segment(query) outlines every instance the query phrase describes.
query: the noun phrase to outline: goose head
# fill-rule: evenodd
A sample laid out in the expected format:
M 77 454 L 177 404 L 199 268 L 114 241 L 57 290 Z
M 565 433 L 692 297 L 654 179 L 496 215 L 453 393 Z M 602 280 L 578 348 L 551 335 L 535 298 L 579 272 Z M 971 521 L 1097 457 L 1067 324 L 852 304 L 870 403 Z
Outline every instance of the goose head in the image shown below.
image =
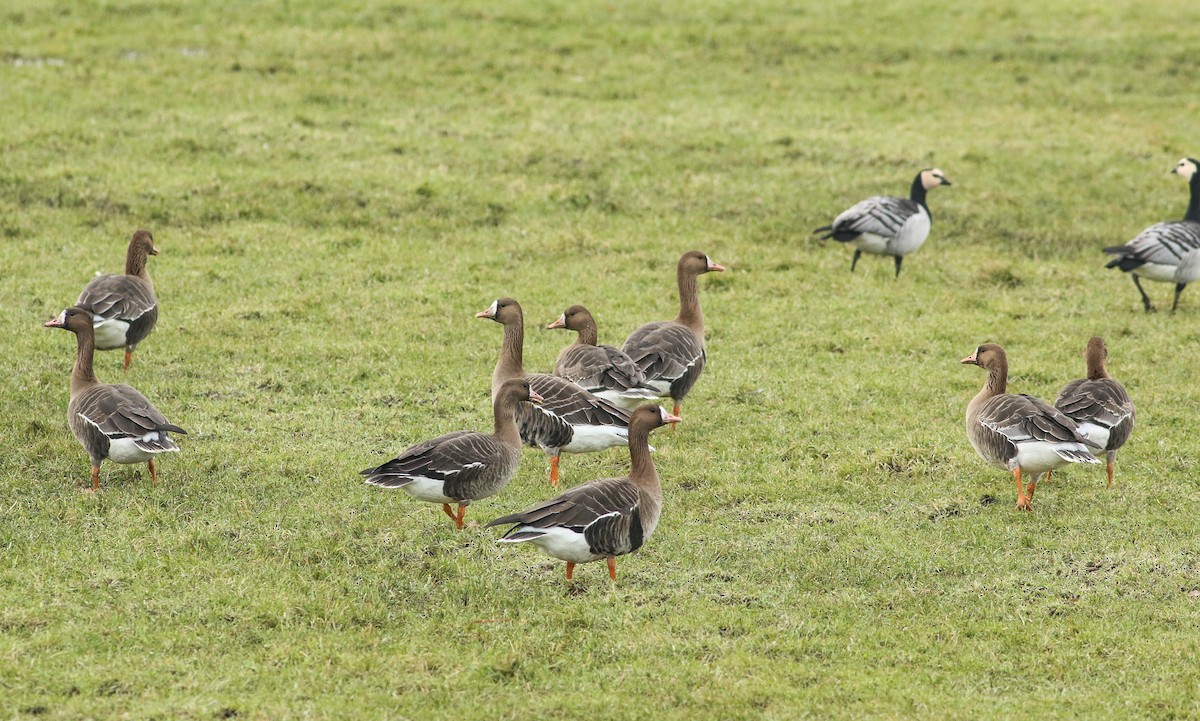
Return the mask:
M 678 265 L 678 270 L 685 273 L 693 275 L 698 275 L 709 272 L 722 272 L 726 268 L 712 261 L 705 253 L 693 250 L 685 253 L 681 256 Z
M 58 317 L 45 323 L 43 326 L 53 328 L 61 328 L 72 332 L 77 333 L 85 329 L 91 329 L 93 321 L 91 312 L 78 307 L 69 307 L 61 312 Z
M 503 297 L 497 299 L 487 308 L 475 314 L 476 318 L 488 318 L 505 325 L 523 322 L 523 315 L 521 307 L 516 300 L 508 297 Z
M 923 169 L 920 174 L 921 182 L 922 186 L 927 190 L 942 185 L 950 186 L 952 183 L 943 173 L 940 169 L 937 168 Z

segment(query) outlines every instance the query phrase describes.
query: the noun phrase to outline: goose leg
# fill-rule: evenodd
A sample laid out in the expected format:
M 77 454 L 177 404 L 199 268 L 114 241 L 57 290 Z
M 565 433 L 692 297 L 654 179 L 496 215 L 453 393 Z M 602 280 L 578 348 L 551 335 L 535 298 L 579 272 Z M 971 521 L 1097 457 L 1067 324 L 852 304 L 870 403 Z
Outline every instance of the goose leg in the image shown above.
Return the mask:
M 1171 313 L 1174 314 L 1176 310 L 1181 292 L 1186 287 L 1186 283 L 1177 283 L 1175 288 L 1174 297 Z
M 681 408 L 681 402 L 675 402 L 673 410 L 673 416 L 680 417 Z M 676 430 L 677 423 L 673 421 L 670 425 L 672 431 Z
M 457 523 L 457 516 L 451 508 L 450 503 L 443 503 L 442 508 L 445 514 Z
M 1107 469 L 1107 480 L 1110 487 L 1113 485 L 1113 475 L 1116 451 L 1109 451 L 1106 453 Z
M 147 463 L 152 479 L 152 484 L 157 486 L 157 478 L 156 465 L 154 460 L 150 459 Z
M 128 372 L 129 367 L 131 362 L 131 350 L 127 349 L 125 350 L 124 363 L 124 372 Z
M 1013 469 L 1013 473 L 1017 489 L 1017 509 L 1027 511 L 1032 510 L 1030 499 L 1026 496 L 1024 487 L 1021 478 L 1021 470 L 1019 466 Z
M 566 571 L 566 579 L 570 581 L 573 577 L 574 568 L 576 564 L 573 562 L 567 562 Z
M 901 256 L 894 256 L 895 272 L 895 278 L 898 278 L 899 274 L 900 274 L 903 257 Z
M 457 509 L 457 513 L 454 517 L 456 524 L 456 528 L 459 530 L 463 529 L 466 510 L 466 505 L 462 503 L 459 503 Z
M 1034 480 L 1030 482 L 1026 488 L 1026 492 L 1028 500 L 1032 502 L 1036 488 L 1037 482 L 1037 477 L 1035 476 Z
M 855 269 L 857 263 L 862 254 L 862 250 L 856 249 L 853 254 L 851 268 L 851 272 L 853 273 Z
M 552 486 L 557 488 L 560 484 L 559 471 L 559 464 L 560 456 L 556 455 L 551 457 L 550 461 L 551 469 L 550 482 Z
M 94 464 L 91 469 L 91 475 L 92 485 L 90 489 L 84 489 L 85 492 L 97 492 L 99 489 L 98 473 L 99 474 L 99 464 Z
M 616 581 L 617 577 L 616 572 L 615 556 L 608 556 L 607 561 L 608 569 L 611 580 Z
M 1153 304 L 1141 285 L 1137 274 L 1130 274 L 1140 294 L 1143 302 L 1145 312 L 1150 313 L 1157 312 Z

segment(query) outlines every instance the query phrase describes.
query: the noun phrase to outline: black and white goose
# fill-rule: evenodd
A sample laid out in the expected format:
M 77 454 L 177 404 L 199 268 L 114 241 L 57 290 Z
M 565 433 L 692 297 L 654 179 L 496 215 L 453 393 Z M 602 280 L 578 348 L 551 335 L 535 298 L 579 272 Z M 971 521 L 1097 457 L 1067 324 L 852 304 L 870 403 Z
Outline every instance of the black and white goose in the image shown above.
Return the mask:
M 1200 173 L 1197 172 L 1200 162 L 1190 157 L 1179 161 L 1170 173 L 1181 175 L 1188 181 L 1190 192 L 1189 206 L 1182 220 L 1156 223 L 1143 231 L 1129 243 L 1105 248 L 1103 252 L 1117 255 L 1106 264 L 1106 268 L 1116 267 L 1130 275 L 1141 296 L 1145 312 L 1155 312 L 1155 308 L 1139 281 L 1141 277 L 1162 282 L 1175 283 L 1174 297 L 1171 312 L 1176 311 L 1180 295 L 1187 284 L 1200 278 Z
M 516 424 L 517 409 L 525 402 L 539 403 L 542 399 L 523 378 L 504 382 L 493 403 L 494 429 L 492 434 L 470 431 L 455 431 L 411 446 L 386 463 L 360 472 L 366 479 L 366 483 L 386 488 L 399 488 L 418 500 L 442 504 L 443 511 L 454 521 L 458 529 L 463 529 L 466 507 L 472 502 L 493 496 L 505 487 L 514 475 L 519 464 L 521 441 Z M 451 510 L 450 503 L 457 503 L 457 511 Z
M 862 253 L 894 257 L 896 278 L 900 273 L 903 258 L 917 251 L 927 239 L 931 228 L 932 218 L 926 202 L 927 190 L 943 185 L 952 185 L 939 168 L 922 169 L 913 180 L 908 199 L 889 196 L 874 196 L 860 202 L 838 215 L 832 224 L 815 229 L 814 233 L 826 233 L 820 238 L 852 243 L 855 247 L 851 267 L 852 273 Z
M 1105 450 L 1108 485 L 1112 486 L 1114 466 L 1118 449 L 1124 445 L 1131 435 L 1135 424 L 1135 408 L 1125 388 L 1108 374 L 1106 368 L 1107 348 L 1103 338 L 1092 337 L 1085 348 L 1087 378 L 1072 381 L 1063 388 L 1055 402 L 1057 408 L 1078 424 L 1080 431 Z
M 997 344 L 980 345 L 972 355 L 962 359 L 961 363 L 978 365 L 990 373 L 982 389 L 969 403 L 966 413 L 966 430 L 969 441 L 982 458 L 990 464 L 1013 473 L 1017 488 L 1017 509 L 1030 511 L 1038 476 L 1070 463 L 1100 463 L 1088 447 L 1099 447 L 1080 433 L 1076 423 L 1059 410 L 1039 399 L 1025 394 L 1010 394 L 1006 392 L 1008 366 L 1004 350 Z M 1027 490 L 1022 484 L 1022 474 L 1033 474 Z
M 688 251 L 681 256 L 677 265 L 677 281 L 680 309 L 675 320 L 648 323 L 635 330 L 624 342 L 622 349 L 645 374 L 645 385 L 664 397 L 669 395 L 674 401 L 673 415 L 680 416 L 682 400 L 690 391 L 700 376 L 706 364 L 705 323 L 699 300 L 697 277 L 708 272 L 721 272 L 726 269 L 699 251 Z
M 140 342 L 154 329 L 158 315 L 157 302 L 153 284 L 147 271 L 147 256 L 159 254 L 150 232 L 138 229 L 133 235 L 128 246 L 124 276 L 112 274 L 98 276 L 88 283 L 76 301 L 76 306 L 90 312 L 94 320 L 96 349 L 103 350 L 125 349 L 124 368 L 128 372 L 132 353 Z
M 577 332 L 577 341 L 560 351 L 553 374 L 579 385 L 598 397 L 627 409 L 658 398 L 659 394 L 653 389 L 642 387 L 645 381 L 645 374 L 624 351 L 607 345 L 598 345 L 598 331 L 595 319 L 583 305 L 573 305 L 565 310 L 558 318 L 547 325 L 547 329 L 564 329 Z
M 632 413 L 629 430 L 629 446 L 631 469 L 627 476 L 594 480 L 575 487 L 555 498 L 540 503 L 525 511 L 500 517 L 488 523 L 488 527 L 515 523 L 498 542 L 507 543 L 531 542 L 548 555 L 566 562 L 566 579 L 572 579 L 575 564 L 607 559 L 610 578 L 616 580 L 615 557 L 636 551 L 651 537 L 660 519 L 663 497 L 659 477 L 653 462 L 648 441 L 649 434 L 653 429 L 681 420 L 656 405 L 643 405 Z
M 523 312 L 518 302 L 511 298 L 499 298 L 488 308 L 475 315 L 480 318 L 489 318 L 501 324 L 504 329 L 502 346 L 492 378 L 493 399 L 504 382 L 513 379 L 524 379 L 543 400 L 539 406 L 523 404 L 518 408 L 516 419 L 521 438 L 526 444 L 543 449 L 551 461 L 550 483 L 559 485 L 559 459 L 562 452 L 579 453 L 600 451 L 611 447 L 627 444 L 629 416 L 627 411 L 593 395 L 579 385 L 553 375 L 525 373 L 523 367 Z
M 182 428 L 171 423 L 138 391 L 127 385 L 100 384 L 94 373 L 93 364 L 95 345 L 93 317 L 87 310 L 74 306 L 63 311 L 57 318 L 46 323 L 45 327 L 62 328 L 75 333 L 77 340 L 77 353 L 70 384 L 70 401 L 68 407 L 68 425 L 91 459 L 91 491 L 99 490 L 99 466 L 104 459 L 123 464 L 147 462 L 153 483 L 157 483 L 156 456 L 161 453 L 179 451 L 169 432 L 186 433 Z

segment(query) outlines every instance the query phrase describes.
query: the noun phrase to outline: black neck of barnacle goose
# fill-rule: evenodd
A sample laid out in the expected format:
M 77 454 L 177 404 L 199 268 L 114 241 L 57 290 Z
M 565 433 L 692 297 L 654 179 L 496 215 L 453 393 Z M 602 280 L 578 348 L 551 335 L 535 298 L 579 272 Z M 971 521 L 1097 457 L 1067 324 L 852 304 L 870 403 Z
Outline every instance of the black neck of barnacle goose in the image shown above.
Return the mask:
M 928 211 L 928 207 L 926 201 L 926 196 L 927 192 L 922 182 L 922 173 L 919 172 L 913 182 L 910 191 L 910 199 L 922 206 Z
M 1195 222 L 1200 222 L 1200 172 L 1195 172 L 1189 180 L 1190 198 L 1188 207 L 1183 220 Z

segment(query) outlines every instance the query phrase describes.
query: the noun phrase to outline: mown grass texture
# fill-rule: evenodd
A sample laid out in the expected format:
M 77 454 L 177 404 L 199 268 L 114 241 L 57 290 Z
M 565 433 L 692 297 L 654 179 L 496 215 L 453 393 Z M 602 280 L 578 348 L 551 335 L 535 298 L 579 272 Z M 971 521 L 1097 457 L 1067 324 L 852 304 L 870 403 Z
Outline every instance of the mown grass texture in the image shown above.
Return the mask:
M 1182 215 L 1187 191 L 1165 171 L 1196 148 L 1194 82 L 1200 11 L 1193 3 L 788 3 L 268 3 L 16 2 L 0 11 L 0 83 L 5 101 L 0 207 L 4 349 L 0 361 L 0 709 L 11 718 L 1185 718 L 1200 715 L 1196 634 L 1200 597 L 1195 540 L 1198 388 L 1190 377 L 1200 299 L 1185 291 L 1180 313 L 1143 316 L 1132 283 L 1104 267 L 1099 248 L 1125 241 L 1152 222 Z M 590 306 L 606 343 L 675 312 L 674 261 L 695 247 L 730 269 L 701 279 L 710 365 L 685 406 L 682 426 L 653 436 L 667 501 L 658 533 L 608 581 L 594 564 L 565 585 L 561 565 L 526 549 L 498 548 L 480 527 L 457 533 L 435 507 L 361 485 L 355 472 L 437 432 L 489 426 L 488 385 L 501 329 L 471 316 L 502 294 L 519 298 L 527 312 L 526 366 L 548 371 L 568 334 L 535 331 L 573 302 Z M 146 226 L 163 252 L 150 263 L 162 306 L 159 327 L 136 354 L 128 379 L 189 433 L 153 488 L 141 469 L 105 464 L 98 496 L 81 495 L 88 462 L 64 424 L 72 338 L 38 326 L 70 303 L 94 271 L 117 272 L 130 232 Z M 957 361 L 988 339 L 1009 349 L 1013 390 L 1048 397 L 1083 372 L 1081 351 L 1092 333 L 1108 338 L 1111 369 L 1136 399 L 1139 423 L 1109 490 L 1095 469 L 1067 468 L 1039 490 L 1033 514 L 1015 512 L 1011 479 L 978 460 L 962 432 L 962 412 L 984 377 Z M 903 194 L 917 168 L 937 164 L 956 184 L 930 193 L 934 233 L 895 282 L 890 262 L 867 257 L 849 274 L 849 249 L 808 235 L 854 201 L 875 193 Z M 545 458 L 530 450 L 506 492 L 470 508 L 478 522 L 547 497 Z M 566 484 L 623 472 L 626 458 L 618 451 L 563 460 Z M 100 355 L 101 380 L 121 380 L 119 354 Z M 1147 284 L 1161 308 L 1170 301 L 1166 285 Z

